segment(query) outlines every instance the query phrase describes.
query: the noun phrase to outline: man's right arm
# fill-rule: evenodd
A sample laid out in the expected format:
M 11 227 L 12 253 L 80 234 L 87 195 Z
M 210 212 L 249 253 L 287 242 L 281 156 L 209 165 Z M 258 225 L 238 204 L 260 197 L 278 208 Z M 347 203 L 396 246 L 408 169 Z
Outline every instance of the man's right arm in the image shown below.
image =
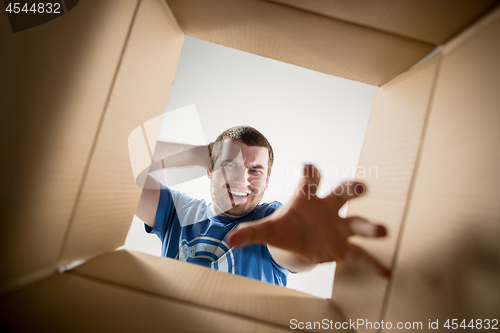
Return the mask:
M 207 169 L 211 167 L 209 161 L 210 161 L 209 150 L 207 145 L 200 146 L 161 141 L 158 140 L 154 154 L 154 162 L 149 168 L 148 173 L 164 168 L 182 167 L 191 166 L 201 166 Z M 140 218 L 145 223 L 152 228 L 154 228 L 156 213 L 160 196 L 160 186 L 158 181 L 148 174 L 145 184 L 147 184 L 143 190 L 141 196 L 136 212 L 136 216 Z

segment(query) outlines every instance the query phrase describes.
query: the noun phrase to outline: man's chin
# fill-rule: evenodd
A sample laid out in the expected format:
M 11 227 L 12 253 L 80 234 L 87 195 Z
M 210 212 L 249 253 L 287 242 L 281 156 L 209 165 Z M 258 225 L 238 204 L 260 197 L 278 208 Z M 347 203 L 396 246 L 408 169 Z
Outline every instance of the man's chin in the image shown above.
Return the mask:
M 220 205 L 216 205 L 216 207 L 221 213 L 222 211 L 221 215 L 231 217 L 237 218 L 245 216 L 252 212 L 257 206 L 256 204 L 252 205 L 247 204 L 249 203 L 245 203 L 240 206 L 225 205 L 225 207 L 221 207 Z
M 248 195 L 245 199 L 241 200 L 231 200 L 231 196 L 225 196 L 219 194 L 218 192 L 216 196 L 212 191 L 212 200 L 214 211 L 219 215 L 237 218 L 245 216 L 252 212 L 258 205 L 263 196 L 257 197 L 253 194 Z
M 242 217 L 247 215 L 255 209 L 255 207 L 248 208 L 246 207 L 241 207 L 235 206 L 237 207 L 232 207 L 232 208 L 224 212 L 223 214 L 230 217 L 236 217 L 234 218 Z

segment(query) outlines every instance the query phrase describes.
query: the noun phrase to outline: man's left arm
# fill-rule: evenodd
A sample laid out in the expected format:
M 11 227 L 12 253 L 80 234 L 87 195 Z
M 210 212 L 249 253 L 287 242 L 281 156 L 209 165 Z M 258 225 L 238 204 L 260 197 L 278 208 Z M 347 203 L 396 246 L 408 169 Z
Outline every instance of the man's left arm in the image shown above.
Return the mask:
M 316 194 L 320 180 L 319 172 L 313 165 L 305 165 L 304 174 L 296 194 L 290 202 L 262 220 L 248 223 L 242 223 L 228 235 L 228 243 L 233 246 L 243 246 L 253 243 L 260 243 L 267 244 L 268 248 L 276 263 L 292 272 L 297 272 L 312 269 L 316 264 L 325 262 L 346 260 L 356 264 L 379 275 L 389 277 L 390 271 L 365 250 L 349 241 L 350 236 L 359 235 L 365 237 L 382 237 L 386 235 L 385 227 L 370 222 L 360 217 L 341 218 L 338 214 L 339 209 L 349 200 L 364 194 L 365 188 L 363 184 L 358 182 L 346 182 L 338 186 L 334 191 L 324 198 L 320 198 Z

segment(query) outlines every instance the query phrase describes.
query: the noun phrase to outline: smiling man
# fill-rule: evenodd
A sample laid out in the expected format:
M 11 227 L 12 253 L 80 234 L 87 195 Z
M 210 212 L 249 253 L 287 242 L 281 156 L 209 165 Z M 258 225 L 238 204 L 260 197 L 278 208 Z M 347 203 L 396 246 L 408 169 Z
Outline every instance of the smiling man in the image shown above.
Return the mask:
M 260 203 L 269 182 L 274 156 L 272 148 L 267 139 L 256 129 L 246 126 L 237 126 L 223 132 L 214 143 L 206 146 L 194 146 L 158 141 L 154 156 L 155 162 L 148 171 L 152 171 L 164 167 L 201 166 L 207 169 L 207 174 L 211 181 L 210 188 L 212 203 L 192 198 L 185 194 L 165 187 L 149 176 L 137 210 L 136 215 L 144 221 L 147 232 L 156 234 L 162 242 L 162 256 L 169 257 L 244 276 L 284 286 L 289 272 L 297 272 L 313 268 L 317 263 L 338 260 L 350 260 L 380 275 L 388 276 L 390 272 L 365 251 L 349 242 L 348 238 L 355 234 L 370 237 L 380 237 L 385 235 L 385 228 L 358 217 L 339 218 L 338 211 L 346 201 L 364 193 L 364 185 L 352 182 L 343 184 L 325 198 L 316 197 L 316 192 L 320 179 L 319 171 L 311 165 L 305 165 L 302 180 L 296 195 L 288 205 L 284 206 L 278 202 Z
M 211 163 L 209 167 L 213 165 L 213 169 L 209 169 L 208 175 L 211 180 L 211 194 L 214 211 L 217 215 L 235 217 L 241 217 L 250 213 L 260 202 L 268 186 L 270 171 L 274 157 L 272 147 L 261 133 L 248 127 L 236 127 L 228 130 L 221 134 L 215 144 Z

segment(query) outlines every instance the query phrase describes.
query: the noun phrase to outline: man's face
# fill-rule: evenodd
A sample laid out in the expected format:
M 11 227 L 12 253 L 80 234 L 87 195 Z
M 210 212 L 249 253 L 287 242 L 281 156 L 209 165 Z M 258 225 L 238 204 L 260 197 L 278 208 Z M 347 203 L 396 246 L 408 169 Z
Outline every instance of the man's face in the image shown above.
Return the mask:
M 225 139 L 221 154 L 215 163 L 214 169 L 209 175 L 211 182 L 211 193 L 213 204 L 212 206 L 215 214 L 233 217 L 239 217 L 244 216 L 253 211 L 260 201 L 268 184 L 268 149 L 264 147 L 248 146 L 240 142 L 230 139 Z

